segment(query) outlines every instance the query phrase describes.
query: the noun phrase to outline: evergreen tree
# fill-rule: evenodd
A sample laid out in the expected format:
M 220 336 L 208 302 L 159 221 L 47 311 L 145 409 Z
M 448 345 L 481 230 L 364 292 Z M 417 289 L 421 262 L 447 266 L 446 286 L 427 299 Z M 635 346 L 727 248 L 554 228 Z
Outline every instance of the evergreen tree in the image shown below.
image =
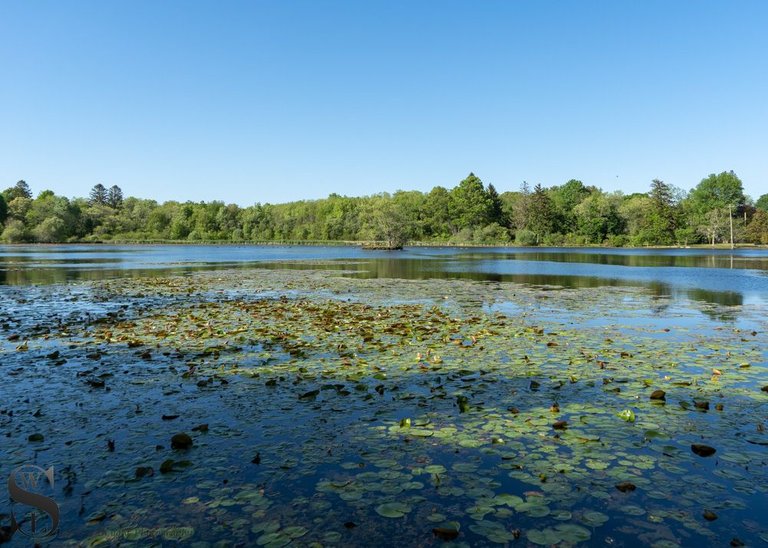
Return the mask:
M 491 203 L 489 219 L 489 223 L 496 223 L 501 226 L 508 226 L 508 220 L 503 210 L 503 204 L 501 199 L 493 184 L 488 184 L 487 193 Z
M 668 244 L 673 243 L 677 222 L 676 205 L 672 188 L 662 181 L 658 179 L 653 179 L 649 196 L 651 199 L 651 209 L 648 213 L 648 228 L 651 238 L 655 243 Z
M 533 232 L 536 236 L 536 244 L 541 243 L 543 237 L 552 232 L 553 224 L 553 209 L 551 200 L 545 190 L 540 184 L 536 184 L 530 198 L 530 203 L 527 228 Z
M 89 197 L 89 205 L 106 205 L 108 197 L 108 191 L 100 182 L 94 186 L 90 192 Z
M 118 185 L 114 185 L 110 187 L 107 193 L 106 204 L 113 208 L 117 209 L 121 207 L 123 203 L 123 194 L 121 189 Z
M 32 192 L 28 184 L 23 180 L 19 180 L 14 186 L 7 189 L 3 192 L 6 202 L 9 203 L 13 200 L 17 198 L 21 198 L 32 199 Z

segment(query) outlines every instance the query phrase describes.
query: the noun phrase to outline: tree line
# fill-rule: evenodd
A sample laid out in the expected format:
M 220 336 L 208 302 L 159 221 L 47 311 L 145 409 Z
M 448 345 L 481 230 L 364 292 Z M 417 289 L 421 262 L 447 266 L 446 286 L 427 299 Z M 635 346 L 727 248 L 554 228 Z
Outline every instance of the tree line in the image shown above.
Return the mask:
M 382 241 L 395 245 L 411 242 L 452 244 L 583 245 L 631 246 L 713 244 L 732 241 L 768 245 L 768 193 L 754 201 L 744 194 L 742 182 L 732 171 L 709 175 L 688 192 L 655 179 L 646 193 L 607 192 L 574 179 L 549 188 L 523 183 L 518 190 L 499 193 L 492 184 L 486 185 L 472 173 L 451 189 L 437 185 L 428 192 L 400 191 L 353 198 L 332 194 L 325 199 L 296 201 L 282 204 L 259 203 L 246 207 L 220 202 L 164 202 L 125 196 L 118 186 L 95 185 L 87 198 L 66 198 L 46 189 L 34 197 L 29 185 L 22 180 L 0 193 L 0 240 L 5 243 L 123 241 L 255 242 L 342 241 Z

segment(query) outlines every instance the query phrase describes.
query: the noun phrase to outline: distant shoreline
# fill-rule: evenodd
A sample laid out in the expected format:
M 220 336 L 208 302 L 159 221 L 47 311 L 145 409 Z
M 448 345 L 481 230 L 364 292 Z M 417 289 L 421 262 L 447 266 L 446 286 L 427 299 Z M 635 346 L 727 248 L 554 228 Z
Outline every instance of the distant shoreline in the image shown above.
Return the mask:
M 27 247 L 31 246 L 48 247 L 66 245 L 84 246 L 89 245 L 101 245 L 146 246 L 158 245 L 169 246 L 233 246 L 292 247 L 362 247 L 376 242 L 364 241 L 317 241 L 313 240 L 301 241 L 219 241 L 215 240 L 203 241 L 175 240 L 100 240 L 98 241 L 85 241 L 42 243 L 0 243 L 0 247 Z M 476 243 L 409 242 L 403 247 L 460 249 L 465 248 L 498 248 L 534 250 L 539 249 L 623 249 L 632 250 L 645 249 L 650 250 L 654 249 L 665 250 L 679 249 L 716 250 L 728 250 L 732 248 L 729 243 L 712 245 L 708 244 L 694 244 L 686 246 L 671 245 L 629 246 L 572 245 L 525 246 L 505 243 L 480 244 Z M 733 249 L 768 249 L 768 245 L 764 245 L 744 243 L 735 243 Z M 393 251 L 387 250 L 371 249 L 370 251 Z

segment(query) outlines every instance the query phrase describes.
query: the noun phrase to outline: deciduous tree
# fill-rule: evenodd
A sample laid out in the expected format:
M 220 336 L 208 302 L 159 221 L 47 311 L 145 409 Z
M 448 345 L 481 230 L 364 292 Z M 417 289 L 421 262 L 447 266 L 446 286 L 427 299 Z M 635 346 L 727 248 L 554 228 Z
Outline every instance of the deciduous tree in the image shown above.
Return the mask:
M 455 220 L 459 228 L 473 228 L 487 225 L 491 217 L 493 206 L 492 200 L 485 189 L 481 180 L 472 173 L 451 191 L 451 215 Z

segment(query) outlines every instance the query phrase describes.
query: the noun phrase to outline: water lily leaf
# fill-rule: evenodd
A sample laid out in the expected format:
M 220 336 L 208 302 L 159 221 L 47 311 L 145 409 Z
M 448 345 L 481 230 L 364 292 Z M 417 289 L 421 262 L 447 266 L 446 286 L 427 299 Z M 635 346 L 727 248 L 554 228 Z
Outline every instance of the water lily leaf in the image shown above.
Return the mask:
M 532 529 L 528 530 L 526 534 L 529 541 L 535 544 L 545 546 L 555 545 L 559 543 L 563 540 L 562 534 L 558 531 L 552 528 L 548 528 L 542 530 Z
M 382 504 L 376 507 L 376 512 L 383 517 L 392 518 L 401 518 L 411 511 L 411 507 L 403 503 L 396 502 Z
M 425 467 L 424 468 L 425 473 L 432 474 L 443 474 L 446 472 L 446 468 L 444 466 L 440 465 L 429 465 Z
M 511 507 L 515 507 L 524 503 L 523 499 L 518 496 L 510 494 L 499 494 L 494 497 L 493 502 L 496 505 L 505 505 Z
M 564 523 L 556 525 L 555 529 L 562 539 L 564 541 L 574 544 L 590 540 L 591 536 L 591 532 L 587 529 L 579 525 L 575 524 Z
M 596 511 L 586 511 L 582 517 L 582 521 L 586 524 L 593 527 L 598 527 L 602 525 L 610 519 L 606 514 Z
M 282 533 L 292 539 L 296 539 L 302 537 L 308 533 L 308 528 L 301 526 L 289 526 L 282 530 Z
M 634 411 L 630 409 L 625 409 L 617 414 L 618 417 L 627 422 L 635 423 L 636 417 Z
M 256 544 L 260 546 L 268 545 L 273 546 L 285 546 L 291 542 L 291 538 L 281 532 L 271 532 L 263 535 L 257 538 Z

